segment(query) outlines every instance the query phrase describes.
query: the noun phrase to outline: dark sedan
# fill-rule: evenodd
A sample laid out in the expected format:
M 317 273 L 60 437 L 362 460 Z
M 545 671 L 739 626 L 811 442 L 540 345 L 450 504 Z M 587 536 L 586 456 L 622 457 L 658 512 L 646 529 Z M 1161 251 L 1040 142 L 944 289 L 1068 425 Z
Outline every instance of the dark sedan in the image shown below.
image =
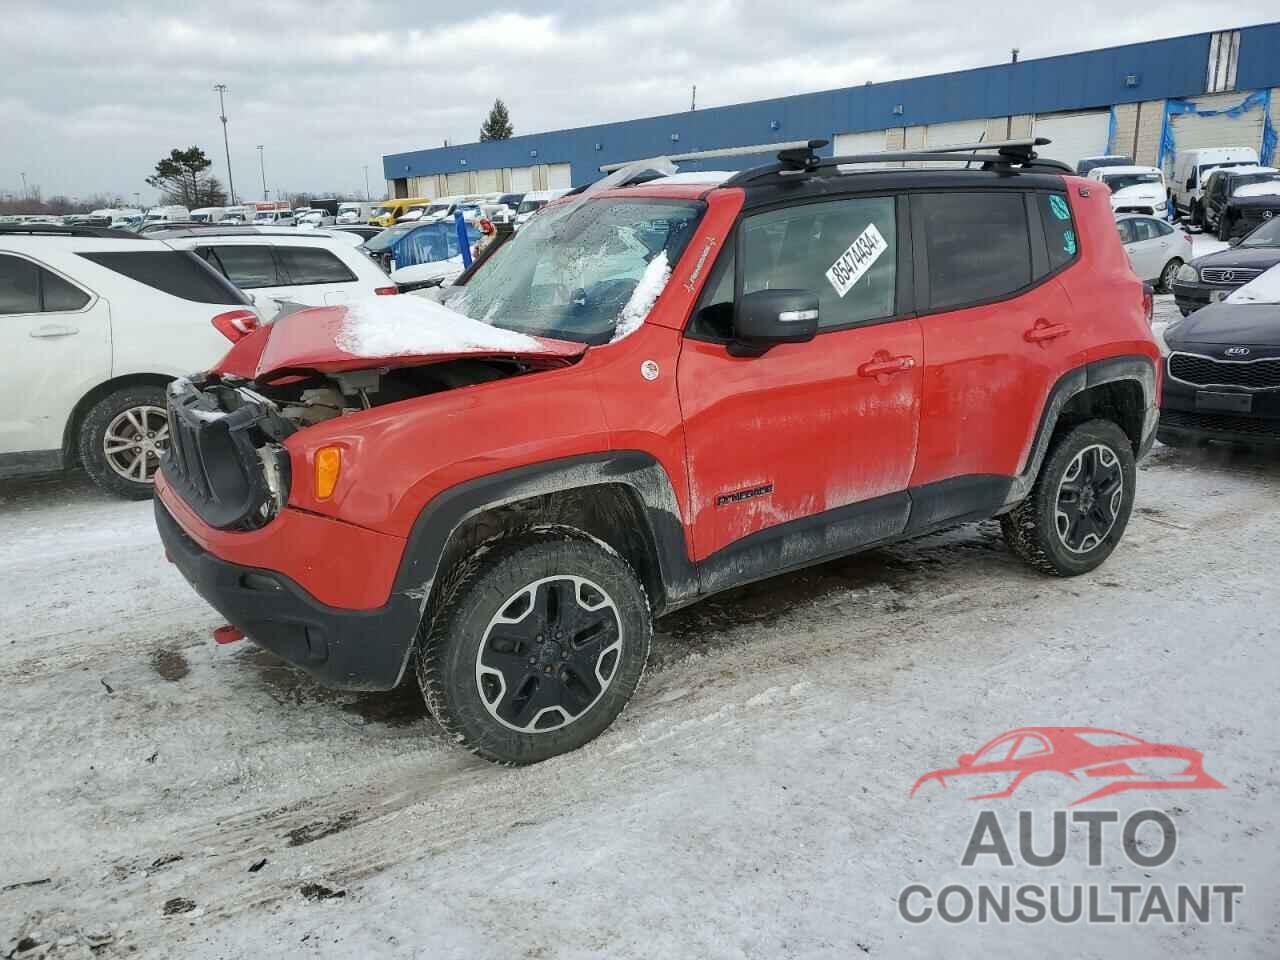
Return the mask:
M 1163 385 L 1158 439 L 1169 445 L 1182 445 L 1214 440 L 1255 445 L 1280 444 L 1280 294 L 1280 274 L 1271 290 L 1252 302 L 1224 302 L 1212 304 L 1169 326 L 1163 334 L 1168 353 Z
M 1195 259 L 1181 267 L 1175 275 L 1172 288 L 1176 303 L 1184 317 L 1206 305 L 1223 300 L 1233 291 L 1280 262 L 1280 218 L 1272 218 L 1227 249 Z

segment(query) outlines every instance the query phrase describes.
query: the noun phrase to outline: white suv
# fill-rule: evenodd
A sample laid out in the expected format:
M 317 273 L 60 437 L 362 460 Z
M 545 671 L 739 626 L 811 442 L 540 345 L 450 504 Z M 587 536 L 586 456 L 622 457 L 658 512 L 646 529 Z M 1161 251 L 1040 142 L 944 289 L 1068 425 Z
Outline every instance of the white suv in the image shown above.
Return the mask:
M 210 367 L 226 352 L 231 343 L 259 325 L 262 316 L 238 289 L 196 257 L 158 241 L 120 231 L 33 226 L 0 226 L 0 477 L 68 468 L 80 464 L 106 490 L 135 499 L 151 496 L 151 481 L 169 436 L 163 387 L 175 377 Z
M 310 306 L 332 305 L 371 295 L 396 294 L 397 288 L 384 271 L 353 244 L 351 235 L 319 230 L 265 229 L 240 227 L 221 230 L 215 227 L 162 233 L 157 236 L 175 248 L 193 251 L 238 287 L 257 298 L 267 297 Z

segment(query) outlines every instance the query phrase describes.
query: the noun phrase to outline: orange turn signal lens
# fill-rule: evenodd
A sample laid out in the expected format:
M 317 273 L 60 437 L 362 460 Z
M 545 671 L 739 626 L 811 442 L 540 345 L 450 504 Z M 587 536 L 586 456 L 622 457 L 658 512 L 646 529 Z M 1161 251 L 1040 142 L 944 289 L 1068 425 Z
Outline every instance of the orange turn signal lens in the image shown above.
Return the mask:
M 342 461 L 341 448 L 334 446 L 326 446 L 317 450 L 314 457 L 315 473 L 315 496 L 319 499 L 325 499 L 331 496 L 336 486 L 340 474 Z

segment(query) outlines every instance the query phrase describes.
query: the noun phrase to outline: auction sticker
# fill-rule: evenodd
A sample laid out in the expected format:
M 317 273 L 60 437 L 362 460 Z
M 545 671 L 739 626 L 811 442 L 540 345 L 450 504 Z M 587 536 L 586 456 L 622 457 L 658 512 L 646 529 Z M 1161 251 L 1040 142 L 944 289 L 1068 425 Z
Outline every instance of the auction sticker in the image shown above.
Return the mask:
M 888 249 L 888 244 L 873 222 L 867 227 L 840 256 L 826 272 L 826 276 L 839 297 L 843 298 L 856 283 Z

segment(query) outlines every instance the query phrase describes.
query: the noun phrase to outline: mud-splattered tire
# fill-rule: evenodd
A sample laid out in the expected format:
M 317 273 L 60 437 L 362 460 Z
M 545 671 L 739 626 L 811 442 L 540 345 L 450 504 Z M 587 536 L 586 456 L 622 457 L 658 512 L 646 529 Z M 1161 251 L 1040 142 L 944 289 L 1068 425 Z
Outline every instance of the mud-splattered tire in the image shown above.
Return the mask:
M 645 590 L 629 563 L 597 542 L 566 528 L 527 533 L 485 548 L 455 568 L 441 585 L 442 600 L 420 629 L 416 673 L 429 710 L 447 732 L 479 756 L 494 762 L 516 765 L 534 763 L 577 749 L 601 734 L 623 710 L 640 681 L 651 646 L 652 618 Z
M 1136 465 L 1131 441 L 1121 428 L 1111 421 L 1092 420 L 1073 427 L 1057 437 L 1048 451 L 1030 495 L 1001 520 L 1003 535 L 1011 550 L 1038 570 L 1055 576 L 1073 576 L 1089 572 L 1104 562 L 1121 539 L 1132 510 L 1136 478 Z M 1109 485 L 1118 481 L 1119 489 Z
M 135 385 L 117 390 L 98 401 L 88 412 L 81 423 L 77 443 L 79 458 L 86 471 L 96 484 L 112 494 L 134 500 L 148 499 L 152 496 L 154 473 L 158 466 L 158 455 L 167 444 L 166 402 L 164 388 L 157 386 Z M 129 441 L 136 439 L 137 449 L 129 448 Z M 136 470 L 130 470 L 130 464 L 137 464 Z

